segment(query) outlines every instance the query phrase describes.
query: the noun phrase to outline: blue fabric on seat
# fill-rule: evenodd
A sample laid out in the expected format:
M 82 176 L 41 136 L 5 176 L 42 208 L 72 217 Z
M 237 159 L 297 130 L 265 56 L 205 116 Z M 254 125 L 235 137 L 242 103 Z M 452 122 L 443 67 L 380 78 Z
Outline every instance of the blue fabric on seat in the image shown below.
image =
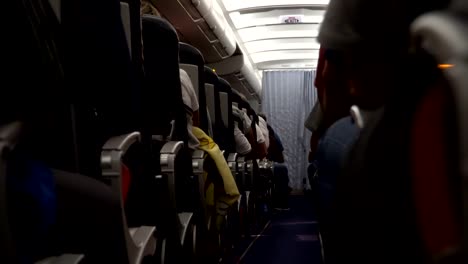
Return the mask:
M 9 208 L 9 216 L 15 238 L 17 242 L 17 247 L 22 263 L 32 263 L 32 259 L 49 246 L 46 238 L 56 221 L 57 209 L 57 199 L 55 189 L 55 183 L 52 171 L 43 163 L 32 159 L 16 150 L 10 157 L 7 168 L 7 184 Z
M 318 147 L 315 161 L 318 172 L 318 180 L 321 204 L 328 209 L 330 205 L 336 183 L 336 179 L 341 170 L 344 161 L 352 145 L 356 140 L 359 134 L 359 128 L 353 123 L 352 118 L 348 116 L 337 121 L 328 129 L 323 137 L 320 141 Z

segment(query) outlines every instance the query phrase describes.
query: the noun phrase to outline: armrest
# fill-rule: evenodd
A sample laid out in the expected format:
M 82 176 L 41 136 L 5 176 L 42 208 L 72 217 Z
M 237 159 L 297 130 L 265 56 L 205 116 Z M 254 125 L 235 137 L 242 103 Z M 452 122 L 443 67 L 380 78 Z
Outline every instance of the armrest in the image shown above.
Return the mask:
M 134 132 L 122 135 L 110 138 L 104 145 L 101 152 L 101 164 L 102 174 L 105 179 L 109 179 L 111 183 L 112 188 L 119 193 L 121 193 L 121 182 L 122 158 L 126 153 L 131 146 L 141 140 L 141 136 L 139 132 Z
M 206 217 L 206 212 L 207 212 L 206 208 L 205 195 L 205 187 L 204 170 L 205 152 L 201 150 L 195 150 L 192 154 L 192 167 L 194 175 L 197 177 L 198 183 L 199 195 L 202 212 L 202 217 Z
M 160 151 L 160 163 L 162 175 L 163 174 L 167 176 L 167 181 L 169 193 L 169 202 L 173 208 L 177 208 L 176 201 L 176 193 L 175 186 L 176 188 L 175 169 L 175 164 L 176 158 L 179 153 L 185 144 L 181 141 L 170 141 L 165 144 Z
M 239 172 L 240 178 L 241 183 L 244 189 L 246 182 L 246 178 L 245 174 L 246 168 L 246 164 L 245 157 L 243 156 L 239 156 L 237 159 L 237 171 Z
M 354 105 L 350 107 L 350 114 L 353 120 L 357 126 L 358 128 L 363 129 L 365 125 L 365 121 L 362 114 L 360 109 L 358 106 Z
M 192 159 L 204 159 L 205 153 L 204 151 L 200 150 L 195 150 L 192 155 Z
M 152 135 L 152 141 L 166 141 L 165 138 L 165 136 L 161 135 Z
M 263 159 L 258 163 L 261 174 L 261 175 L 266 176 L 270 175 L 268 174 L 271 173 L 272 175 L 273 171 L 273 162 L 270 161 L 266 159 Z
M 7 206 L 6 171 L 6 166 L 5 154 L 13 149 L 18 141 L 22 127 L 21 122 L 13 122 L 8 124 L 7 124 L 0 127 L 0 233 L 2 234 L 0 237 L 0 247 L 3 251 L 0 255 L 0 262 L 5 263 L 9 263 L 14 262 L 15 254 L 15 250 L 13 246 L 13 240 L 11 232 L 10 234 L 10 229 L 7 212 Z
M 137 232 L 132 235 L 128 227 L 124 210 L 125 206 L 122 195 L 121 185 L 122 177 L 122 158 L 130 148 L 133 145 L 140 142 L 141 136 L 139 132 L 134 132 L 110 138 L 104 145 L 101 152 L 101 165 L 103 177 L 110 180 L 112 189 L 120 194 L 120 200 L 122 211 L 123 230 L 126 242 L 126 245 L 130 264 L 140 264 L 145 254 L 154 254 L 150 250 L 155 243 L 149 238 L 152 238 L 154 233 L 155 227 L 142 227 L 138 228 Z
M 142 248 L 139 253 L 135 258 L 135 263 L 139 264 L 145 255 L 153 255 L 156 250 L 156 240 L 154 235 L 156 228 L 152 226 L 143 226 L 136 228 L 130 228 L 130 234 L 133 240 L 138 247 Z
M 162 148 L 160 152 L 162 154 L 176 154 L 182 149 L 184 145 L 182 141 L 169 141 L 171 142 L 167 142 Z
M 237 172 L 237 160 L 238 154 L 236 153 L 229 153 L 227 160 L 228 165 L 231 171 L 234 178 Z
M 65 255 L 50 257 L 45 259 L 38 262 L 35 263 L 37 264 L 77 264 L 81 262 L 84 258 L 84 255 L 78 254 L 63 254 Z
M 245 175 L 245 182 L 246 186 L 251 187 L 252 187 L 253 183 L 254 173 L 254 167 L 253 160 L 248 160 L 245 167 L 246 167 L 244 175 Z M 248 177 L 248 181 L 247 179 Z
M 183 212 L 178 214 L 179 220 L 180 225 L 179 226 L 179 230 L 180 240 L 182 247 L 185 243 L 185 240 L 187 232 L 188 229 L 193 217 L 193 213 L 189 212 Z

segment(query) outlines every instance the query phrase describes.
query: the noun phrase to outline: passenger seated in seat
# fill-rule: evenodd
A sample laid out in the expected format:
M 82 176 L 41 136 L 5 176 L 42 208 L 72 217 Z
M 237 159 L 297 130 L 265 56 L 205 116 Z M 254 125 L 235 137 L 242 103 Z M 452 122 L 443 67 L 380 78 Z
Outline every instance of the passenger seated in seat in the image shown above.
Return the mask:
M 316 169 L 318 194 L 318 206 L 320 226 L 325 250 L 326 253 L 328 238 L 327 233 L 330 220 L 330 210 L 335 191 L 337 178 L 341 172 L 349 152 L 359 135 L 360 130 L 349 115 L 349 108 L 356 97 L 355 87 L 348 85 L 345 81 L 341 81 L 341 87 L 334 87 L 334 92 L 339 91 L 343 98 L 338 102 L 348 108 L 346 116 L 333 123 L 324 133 L 318 144 L 313 163 Z M 328 50 L 325 52 L 327 60 L 333 63 L 335 70 L 343 71 L 342 69 L 344 62 L 341 58 L 340 52 Z M 343 109 L 336 111 L 335 116 L 341 115 L 346 111 Z M 339 73 L 337 71 L 334 75 L 343 76 L 343 72 Z
M 274 190 L 275 194 L 273 199 L 273 203 L 276 210 L 289 210 L 288 201 L 289 196 L 291 189 L 289 186 L 289 180 L 288 169 L 284 162 L 284 156 L 283 154 L 284 148 L 280 139 L 271 126 L 267 122 L 267 118 L 263 113 L 258 115 L 265 121 L 267 126 L 269 139 L 269 143 L 267 159 L 276 163 L 273 166 L 273 179 L 275 188 Z
M 312 133 L 310 144 L 309 162 L 313 161 L 315 153 L 317 149 L 319 140 L 330 126 L 338 120 L 349 115 L 349 111 L 351 104 L 350 94 L 347 87 L 347 81 L 344 68 L 344 64 L 342 60 L 343 54 L 332 49 L 321 47 L 319 60 L 319 64 L 317 69 L 318 75 L 315 82 L 319 99 L 309 115 L 306 126 Z
M 199 106 L 198 99 L 189 76 L 183 69 L 180 69 L 180 77 L 182 93 L 183 101 L 185 107 L 187 118 L 187 127 L 189 138 L 188 144 L 190 149 L 194 150 L 198 147 L 200 143 L 197 138 L 192 131 L 193 126 L 199 126 Z
M 207 206 L 215 207 L 216 215 L 216 227 L 219 229 L 229 207 L 236 201 L 240 195 L 234 178 L 223 154 L 216 143 L 203 131 L 197 127 L 199 124 L 199 114 L 198 116 L 199 105 L 196 93 L 189 76 L 183 69 L 180 69 L 180 78 L 183 101 L 186 109 L 187 119 L 187 126 L 189 137 L 189 148 L 193 150 L 200 149 L 207 153 L 214 163 L 214 168 L 210 168 L 209 174 L 206 174 L 206 185 L 205 192 Z
M 250 150 L 252 145 L 256 146 L 255 151 L 249 151 L 249 158 L 259 159 L 263 159 L 267 153 L 266 142 L 262 132 L 259 125 L 255 125 L 257 138 L 256 143 L 254 140 L 254 136 L 252 128 L 252 120 L 248 117 L 247 113 L 237 107 L 233 105 L 232 110 L 235 117 L 242 122 L 243 131 L 241 131 L 235 132 L 236 150 L 242 151 L 248 148 L 244 138 L 246 138 L 250 146 Z M 241 155 L 243 153 L 237 152 Z
M 268 132 L 269 144 L 267 152 L 267 159 L 274 162 L 279 163 L 284 163 L 284 157 L 283 153 L 284 149 L 282 142 L 280 138 L 276 133 L 272 127 L 268 124 L 265 114 L 262 113 L 258 115 L 265 121 Z
M 236 153 L 240 154 L 240 155 L 244 156 L 250 153 L 252 148 L 251 147 L 250 143 L 246 137 L 240 129 L 239 130 L 238 124 L 235 124 L 234 129 L 234 136 L 236 148 Z
M 259 127 L 263 136 L 265 140 L 265 144 L 267 149 L 267 151 L 270 145 L 269 134 L 268 125 L 265 119 L 259 114 Z
M 347 82 L 355 89 L 355 102 L 360 108 L 371 111 L 381 109 L 364 127 L 356 145 L 352 150 L 343 175 L 339 178 L 334 199 L 332 219 L 329 231 L 329 239 L 324 248 L 327 263 L 399 263 L 453 263 L 440 261 L 440 255 L 427 256 L 428 250 L 424 248 L 424 238 L 421 234 L 423 224 L 417 222 L 414 210 L 412 187 L 414 181 L 410 178 L 412 173 L 407 152 L 411 111 L 415 108 L 411 101 L 423 78 L 412 80 L 414 72 L 418 71 L 414 65 L 414 56 L 410 52 L 410 23 L 421 14 L 442 7 L 450 1 L 393 1 L 331 0 L 318 36 L 319 44 L 342 51 Z M 442 229 L 444 225 L 436 225 L 431 230 Z M 390 18 L 399 16 L 398 23 Z M 429 223 L 434 223 L 433 219 L 427 219 Z

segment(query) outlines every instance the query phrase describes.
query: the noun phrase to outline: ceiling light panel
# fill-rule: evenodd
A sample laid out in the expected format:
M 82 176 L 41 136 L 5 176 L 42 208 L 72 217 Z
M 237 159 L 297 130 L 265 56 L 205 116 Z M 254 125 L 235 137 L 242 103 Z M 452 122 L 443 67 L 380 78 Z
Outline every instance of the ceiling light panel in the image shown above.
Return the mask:
M 258 40 L 269 39 L 292 38 L 317 37 L 318 35 L 319 25 L 309 24 L 294 24 L 292 25 L 284 24 L 282 25 L 277 25 L 257 27 L 246 28 L 238 30 L 238 32 L 243 42 L 255 41 Z
M 305 60 L 301 59 L 303 60 L 287 60 L 269 61 L 256 64 L 259 70 L 277 69 L 281 69 L 302 68 L 307 68 L 312 69 L 317 67 L 318 60 Z
M 250 55 L 254 63 L 259 63 L 269 61 L 292 60 L 314 60 L 318 59 L 319 51 L 317 50 L 292 50 L 288 51 L 270 51 L 255 53 Z
M 261 52 L 279 50 L 310 50 L 319 49 L 320 47 L 319 43 L 317 43 L 316 38 L 292 38 L 290 39 L 272 39 L 253 41 L 245 43 L 245 47 L 250 55 L 251 54 Z
M 240 29 L 248 27 L 268 25 L 279 24 L 281 16 L 294 16 L 299 15 L 303 16 L 302 23 L 315 23 L 317 24 L 322 22 L 325 11 L 323 10 L 296 9 L 295 9 L 278 9 L 262 12 L 250 13 L 242 14 L 239 12 L 233 12 L 229 14 L 236 28 Z
M 295 6 L 325 6 L 329 4 L 329 0 L 223 0 L 224 5 L 228 12 L 236 11 L 246 9 L 254 9 L 266 7 L 271 7 L 286 6 L 290 7 Z

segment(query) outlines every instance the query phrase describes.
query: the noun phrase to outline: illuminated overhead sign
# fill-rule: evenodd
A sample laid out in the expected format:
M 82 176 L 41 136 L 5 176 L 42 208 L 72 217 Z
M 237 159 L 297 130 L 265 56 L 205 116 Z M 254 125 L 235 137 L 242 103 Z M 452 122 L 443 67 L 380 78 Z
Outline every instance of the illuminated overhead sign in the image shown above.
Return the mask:
M 282 15 L 284 16 L 280 16 L 280 23 L 291 24 L 295 24 L 302 23 L 304 16 L 305 15 Z

